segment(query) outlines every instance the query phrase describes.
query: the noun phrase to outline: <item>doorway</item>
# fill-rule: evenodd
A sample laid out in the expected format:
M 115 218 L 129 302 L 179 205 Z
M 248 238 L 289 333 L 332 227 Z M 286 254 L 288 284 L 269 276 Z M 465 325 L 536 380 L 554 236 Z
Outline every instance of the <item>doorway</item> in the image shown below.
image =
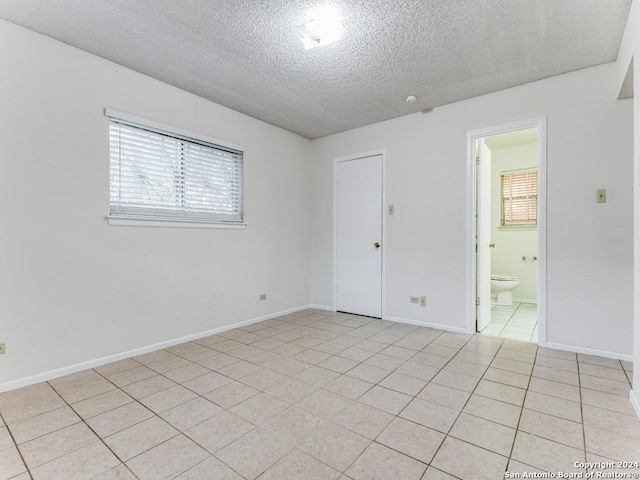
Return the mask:
M 546 143 L 544 118 L 469 133 L 470 169 L 472 216 L 470 242 L 473 248 L 470 257 L 472 304 L 469 330 L 491 335 L 517 340 L 543 343 L 546 336 L 545 234 L 546 230 L 545 201 Z
M 337 159 L 335 165 L 335 233 L 334 266 L 335 284 L 334 304 L 336 311 L 382 318 L 383 311 L 384 225 L 383 209 L 384 201 L 384 153 L 375 153 Z

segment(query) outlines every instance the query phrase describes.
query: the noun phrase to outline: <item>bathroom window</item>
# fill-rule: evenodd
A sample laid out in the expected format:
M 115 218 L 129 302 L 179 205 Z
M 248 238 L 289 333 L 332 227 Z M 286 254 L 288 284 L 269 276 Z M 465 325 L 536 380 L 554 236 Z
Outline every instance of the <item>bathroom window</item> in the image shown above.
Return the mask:
M 137 219 L 141 221 L 188 222 L 193 223 L 239 225 L 243 223 L 243 151 L 215 143 L 205 138 L 193 137 L 187 132 L 138 119 L 122 119 L 126 114 L 121 115 L 107 112 L 110 117 L 110 218 Z
M 537 192 L 538 188 L 537 173 L 536 169 L 505 172 L 501 174 L 502 209 L 501 226 L 506 227 L 537 226 Z

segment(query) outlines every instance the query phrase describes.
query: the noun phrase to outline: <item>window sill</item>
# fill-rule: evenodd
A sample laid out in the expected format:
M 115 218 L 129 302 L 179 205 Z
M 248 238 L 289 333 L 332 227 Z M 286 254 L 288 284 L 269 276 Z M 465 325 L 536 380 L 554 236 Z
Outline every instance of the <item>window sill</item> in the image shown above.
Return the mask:
M 118 215 L 119 216 L 107 215 L 105 218 L 110 226 L 148 227 L 149 228 L 180 228 L 203 229 L 229 229 L 238 230 L 247 228 L 247 223 L 216 223 L 177 219 L 166 219 L 154 217 L 124 216 Z
M 535 231 L 537 230 L 537 226 L 502 226 L 497 228 L 500 231 Z

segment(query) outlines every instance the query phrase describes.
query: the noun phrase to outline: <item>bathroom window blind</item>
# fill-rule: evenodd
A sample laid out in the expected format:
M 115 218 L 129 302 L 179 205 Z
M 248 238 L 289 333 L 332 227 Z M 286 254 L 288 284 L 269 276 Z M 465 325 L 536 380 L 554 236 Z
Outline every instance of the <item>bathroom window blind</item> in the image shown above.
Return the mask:
M 537 193 L 538 189 L 537 170 L 527 170 L 523 171 L 505 172 L 501 174 L 502 194 L 502 220 L 501 225 L 505 227 L 514 226 L 533 226 L 537 225 Z
M 195 221 L 215 223 L 241 223 L 243 219 L 243 152 L 111 117 L 110 122 L 110 212 L 112 216 L 143 217 L 170 220 Z

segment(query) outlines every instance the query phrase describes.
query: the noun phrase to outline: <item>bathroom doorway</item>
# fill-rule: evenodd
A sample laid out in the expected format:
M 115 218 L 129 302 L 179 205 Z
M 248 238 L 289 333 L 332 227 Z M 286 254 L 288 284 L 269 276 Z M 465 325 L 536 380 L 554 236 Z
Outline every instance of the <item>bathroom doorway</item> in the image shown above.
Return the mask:
M 473 216 L 472 240 L 473 246 L 473 330 L 484 334 L 530 342 L 543 342 L 546 335 L 544 264 L 545 252 L 544 183 L 545 162 L 544 121 L 541 119 L 469 133 L 472 166 Z

